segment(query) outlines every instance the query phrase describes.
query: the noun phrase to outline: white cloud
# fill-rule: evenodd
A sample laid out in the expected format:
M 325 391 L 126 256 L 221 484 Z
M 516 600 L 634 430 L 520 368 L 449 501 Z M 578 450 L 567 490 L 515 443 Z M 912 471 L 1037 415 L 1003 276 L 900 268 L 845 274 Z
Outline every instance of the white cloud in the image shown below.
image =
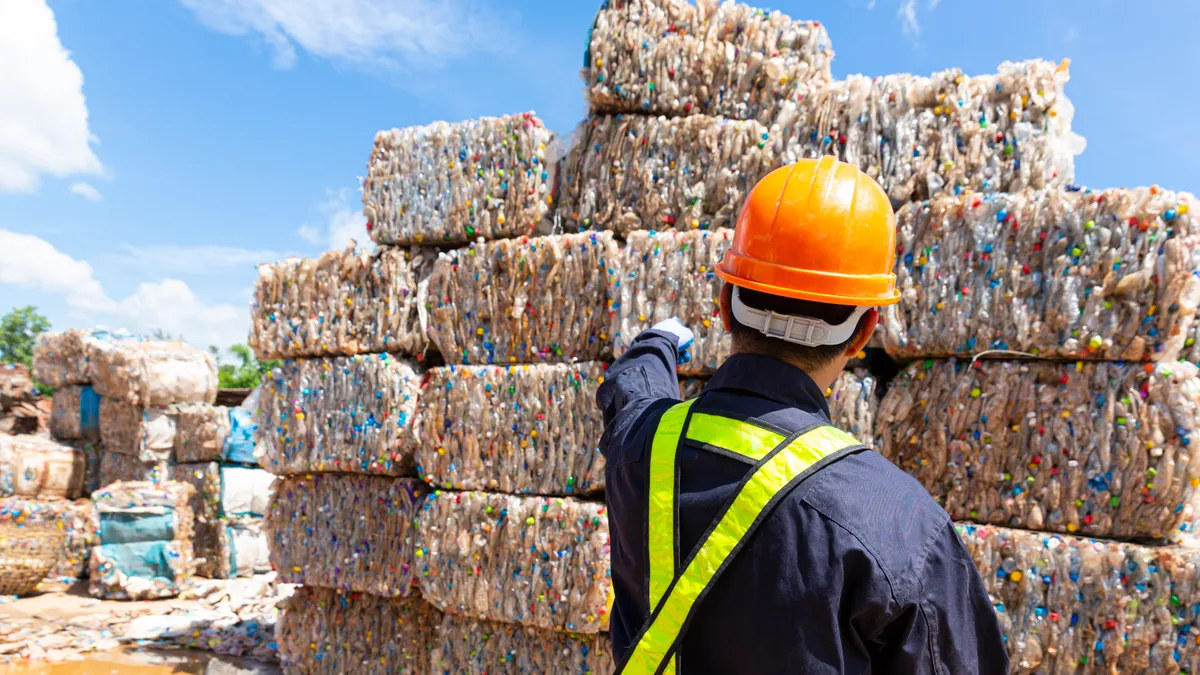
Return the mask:
M 156 329 L 184 337 L 195 346 L 202 347 L 212 344 L 223 346 L 245 342 L 248 333 L 249 317 L 247 308 L 226 303 L 210 304 L 200 299 L 185 282 L 173 279 L 141 283 L 133 293 L 122 299 L 113 299 L 97 279 L 90 264 L 72 257 L 58 250 L 50 243 L 36 236 L 0 230 L 0 283 L 7 284 L 62 296 L 82 326 L 104 324 L 141 333 L 149 333 Z
M 104 168 L 90 146 L 95 140 L 88 127 L 88 111 L 82 90 L 83 74 L 59 41 L 54 14 L 44 0 L 3 0 L 0 4 L 0 101 L 4 102 L 0 107 L 0 191 L 27 192 L 36 190 L 43 174 L 62 176 L 79 174 L 104 175 Z
M 93 202 L 100 202 L 103 198 L 100 192 L 93 186 L 85 182 L 73 182 L 69 188 L 70 192 L 82 197 L 87 200 Z
M 272 262 L 288 257 L 289 254 L 270 250 L 256 250 L 214 245 L 196 246 L 156 245 L 138 246 L 130 244 L 121 245 L 124 254 L 119 258 L 147 270 L 172 270 L 182 273 L 201 275 L 223 272 L 231 268 L 252 267 L 261 263 Z
M 319 228 L 307 224 L 302 226 L 298 229 L 297 233 L 303 240 L 311 244 L 317 244 L 321 243 L 322 233 Z
M 498 50 L 504 45 L 505 23 L 480 0 L 180 0 L 181 4 L 192 11 L 201 23 L 216 31 L 239 37 L 256 35 L 272 47 L 275 67 L 290 68 L 296 63 L 296 45 L 316 56 L 367 66 L 405 66 L 432 69 L 447 61 L 473 52 Z
M 902 28 L 905 34 L 916 36 L 920 34 L 920 27 L 916 12 L 916 0 L 903 0 L 898 10 L 897 14 L 901 21 Z
M 349 201 L 352 192 L 349 188 L 336 191 L 327 190 L 326 200 L 319 206 L 327 221 L 323 226 L 303 225 L 297 230 L 297 235 L 310 244 L 326 246 L 329 250 L 344 249 L 353 241 L 360 247 L 369 247 L 372 243 L 366 228 L 366 218 L 361 212 L 361 207 Z

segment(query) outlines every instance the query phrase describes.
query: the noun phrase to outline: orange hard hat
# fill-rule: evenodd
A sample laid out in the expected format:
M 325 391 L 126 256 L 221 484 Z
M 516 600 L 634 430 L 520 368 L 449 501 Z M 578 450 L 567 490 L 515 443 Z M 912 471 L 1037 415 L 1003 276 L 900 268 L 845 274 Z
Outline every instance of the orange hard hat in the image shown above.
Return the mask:
M 818 159 L 805 159 L 771 172 L 752 189 L 739 216 L 732 244 L 717 269 L 717 275 L 729 284 L 769 294 L 837 305 L 880 306 L 898 303 L 900 294 L 895 288 L 896 219 L 890 200 L 879 184 L 857 168 L 827 155 Z

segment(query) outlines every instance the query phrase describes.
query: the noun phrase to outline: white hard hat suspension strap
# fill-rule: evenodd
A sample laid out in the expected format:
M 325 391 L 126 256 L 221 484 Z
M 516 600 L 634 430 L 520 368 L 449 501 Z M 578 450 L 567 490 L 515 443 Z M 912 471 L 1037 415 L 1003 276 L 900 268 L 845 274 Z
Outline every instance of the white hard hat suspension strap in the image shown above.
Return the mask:
M 733 316 L 744 326 L 761 332 L 766 336 L 805 346 L 837 345 L 845 342 L 853 336 L 860 319 L 871 307 L 865 306 L 859 307 L 841 324 L 831 325 L 821 320 L 808 317 L 780 314 L 770 311 L 755 309 L 744 304 L 740 298 L 740 288 L 735 286 L 733 290 L 731 308 Z

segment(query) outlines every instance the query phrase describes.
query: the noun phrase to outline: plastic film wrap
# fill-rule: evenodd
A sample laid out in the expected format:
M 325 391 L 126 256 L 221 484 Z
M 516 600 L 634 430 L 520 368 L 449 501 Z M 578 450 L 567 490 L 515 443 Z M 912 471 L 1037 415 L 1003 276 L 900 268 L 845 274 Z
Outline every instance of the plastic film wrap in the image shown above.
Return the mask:
M 955 519 L 1040 530 L 1122 538 L 1160 538 L 1175 535 L 1192 520 L 1196 489 L 1200 484 L 1200 456 L 1194 451 L 1200 408 L 1200 375 L 1192 363 L 1139 364 L 1024 362 L 928 362 L 914 364 L 892 382 L 878 412 L 879 452 L 919 479 Z
M 396 352 L 415 354 L 423 352 L 427 346 L 425 300 L 430 256 L 422 252 L 388 248 L 369 253 L 349 249 L 327 252 L 316 258 L 290 258 L 276 263 L 259 265 L 251 316 L 250 345 L 259 359 L 280 359 Z
M 546 152 L 555 137 L 532 112 L 501 117 L 488 117 L 456 123 L 438 122 L 425 126 L 377 132 L 363 191 L 364 212 L 372 239 L 381 244 L 459 244 L 481 238 L 494 239 L 531 235 L 551 207 L 553 182 L 552 169 L 546 164 Z
M 992 349 L 1016 350 L 1049 357 L 1170 361 L 1184 354 L 1200 298 L 1200 248 L 1200 221 L 1195 217 L 1196 201 L 1192 195 L 1153 188 L 1025 192 L 1012 195 L 945 197 L 903 208 L 899 214 L 897 282 L 902 302 L 882 311 L 887 351 L 900 357 L 969 355 Z
M 268 540 L 264 530 L 266 520 L 249 516 L 234 516 L 222 519 L 219 534 L 219 550 L 210 553 L 213 557 L 214 564 L 211 570 L 216 578 L 230 579 L 251 577 L 257 574 L 263 574 L 271 571 Z
M 309 476 L 288 478 L 278 485 L 266 521 L 272 563 L 284 583 L 294 583 L 368 593 L 383 597 L 407 596 L 412 592 L 415 543 L 414 520 L 425 487 L 416 480 L 346 474 L 313 474 Z
M 329 359 L 288 361 L 276 369 L 262 384 L 258 421 L 262 455 L 258 463 L 278 476 L 319 471 L 395 475 L 409 475 L 413 469 L 412 455 L 416 439 L 413 429 L 421 378 L 409 362 L 383 354 Z
M 80 497 L 86 477 L 86 457 L 84 452 L 44 437 L 24 435 L 14 436 L 0 434 L 0 497 L 60 498 L 73 499 Z
M 692 359 L 678 368 L 681 375 L 688 376 L 712 374 L 729 355 L 732 336 L 725 331 L 719 314 L 720 294 L 723 283 L 715 274 L 715 270 L 732 242 L 733 230 L 724 228 L 714 231 L 666 232 L 633 232 L 623 250 L 619 273 L 613 276 L 610 290 L 613 349 L 616 356 L 622 355 L 642 331 L 663 320 L 676 317 L 694 332 L 695 339 L 688 351 Z
M 89 593 L 95 597 L 120 600 L 143 600 L 174 597 L 190 585 L 194 571 L 192 540 L 193 517 L 189 504 L 194 490 L 190 485 L 171 481 L 157 482 L 123 482 L 108 486 L 94 493 L 92 499 L 97 510 L 99 522 L 99 544 L 92 549 L 89 564 Z
M 481 621 L 445 614 L 434 636 L 431 650 L 431 672 L 480 675 L 537 673 L 558 675 L 583 674 L 607 675 L 615 670 L 609 635 L 602 634 L 585 635 L 542 630 L 515 625 Z
M 174 446 L 175 460 L 181 463 L 191 463 L 221 460 L 226 442 L 230 432 L 230 409 L 226 407 L 201 404 L 181 404 L 175 407 L 176 431 Z
M 775 121 L 789 145 L 784 161 L 830 154 L 857 166 L 881 184 L 897 204 L 947 192 L 1006 192 L 1068 184 L 1074 179 L 1074 156 L 1083 151 L 1084 140 L 1070 131 L 1074 110 L 1063 90 L 1069 76 L 1066 66 L 1039 60 L 1001 64 L 998 74 L 969 77 L 956 68 L 929 77 L 901 74 L 873 78 L 857 75 L 813 91 L 804 101 L 785 103 Z
M 830 80 L 830 63 L 834 54 L 826 29 L 817 21 L 797 21 L 779 12 L 760 9 L 738 3 L 703 0 L 693 5 L 685 0 L 629 0 L 604 4 L 589 35 L 589 50 L 584 75 L 592 109 L 610 113 L 645 113 L 669 115 L 709 114 L 738 119 L 759 119 L 765 122 L 773 118 L 780 101 L 804 96 L 808 82 Z
M 569 498 L 523 497 L 477 492 L 434 492 L 427 497 L 418 518 L 417 562 L 422 595 L 437 608 L 463 616 L 529 626 L 541 629 L 593 634 L 607 629 L 606 601 L 610 588 L 608 523 L 604 503 L 584 502 Z
M 87 343 L 90 333 L 78 330 L 69 330 L 61 332 L 45 333 L 40 334 L 35 345 L 33 357 L 33 378 L 44 385 L 55 387 L 90 383 L 91 378 L 88 365 L 88 356 Z
M 420 477 L 432 486 L 524 494 L 584 494 L 604 489 L 604 461 L 597 448 L 603 429 L 603 418 L 594 398 L 607 366 L 599 361 L 576 364 L 544 364 L 513 366 L 454 366 L 432 369 L 422 396 L 420 426 L 422 441 L 417 447 L 416 460 Z
M 320 588 L 302 587 L 284 603 L 276 631 L 279 654 L 285 672 L 300 675 L 327 675 L 333 673 L 372 675 L 432 675 L 429 665 L 429 648 L 442 615 L 418 597 L 407 599 L 384 599 L 360 593 L 351 593 Z
M 1199 550 L 1176 547 L 1151 547 L 986 526 L 958 524 L 959 531 L 984 580 L 1007 640 L 1013 673 L 1195 673 L 1200 666 L 1200 652 L 1195 633 L 1196 602 L 1200 602 Z
M 448 363 L 481 365 L 552 361 L 596 360 L 606 353 L 606 288 L 619 252 L 611 233 L 596 232 L 480 243 L 440 255 L 430 282 L 431 312 L 430 335 Z
M 92 547 L 98 543 L 96 512 L 95 507 L 90 500 L 38 499 L 19 497 L 0 498 L 0 523 L 14 523 L 20 526 L 35 526 L 50 525 L 65 533 L 63 553 L 55 566 L 38 587 L 39 592 L 64 592 L 86 575 L 89 555 Z
M 179 341 L 164 341 L 129 338 L 129 339 L 88 340 L 88 364 L 92 382 L 96 392 L 101 395 L 144 407 L 161 406 L 182 402 L 213 403 L 218 387 L 217 369 L 213 356 Z
M 52 397 L 52 412 L 50 422 L 50 431 L 54 438 L 62 440 L 80 440 L 97 443 L 100 439 L 99 414 L 100 398 L 89 385 L 67 385 L 56 390 Z
M 146 463 L 170 461 L 173 457 L 176 435 L 175 408 L 143 408 L 108 397 L 101 399 L 99 408 L 100 414 L 99 426 L 101 439 L 109 451 L 133 456 Z
M 701 115 L 674 119 L 625 115 L 618 117 L 596 117 L 584 122 L 579 143 L 569 152 L 563 172 L 561 204 L 557 214 L 573 229 L 600 229 L 626 233 L 637 230 L 704 229 L 732 228 L 750 190 L 762 177 L 782 164 L 782 139 L 758 122 L 729 120 Z

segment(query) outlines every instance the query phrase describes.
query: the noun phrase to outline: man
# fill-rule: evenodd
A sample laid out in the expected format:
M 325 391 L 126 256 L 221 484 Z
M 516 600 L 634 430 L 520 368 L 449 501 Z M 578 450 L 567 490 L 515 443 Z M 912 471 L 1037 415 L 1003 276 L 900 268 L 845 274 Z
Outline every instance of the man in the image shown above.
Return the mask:
M 614 598 L 611 625 L 614 652 L 625 673 L 805 673 L 1008 673 L 1008 658 L 994 611 L 981 579 L 947 515 L 914 479 L 831 424 L 824 393 L 851 357 L 866 345 L 879 321 L 876 307 L 895 303 L 895 216 L 884 190 L 855 167 L 826 157 L 778 169 L 756 185 L 741 212 L 732 245 L 716 273 L 725 281 L 720 300 L 721 321 L 732 334 L 732 353 L 696 400 L 680 404 L 676 365 L 685 359 L 692 332 L 672 319 L 638 335 L 627 352 L 611 366 L 597 396 L 607 424 L 600 448 L 607 458 L 606 494 L 610 513 Z

